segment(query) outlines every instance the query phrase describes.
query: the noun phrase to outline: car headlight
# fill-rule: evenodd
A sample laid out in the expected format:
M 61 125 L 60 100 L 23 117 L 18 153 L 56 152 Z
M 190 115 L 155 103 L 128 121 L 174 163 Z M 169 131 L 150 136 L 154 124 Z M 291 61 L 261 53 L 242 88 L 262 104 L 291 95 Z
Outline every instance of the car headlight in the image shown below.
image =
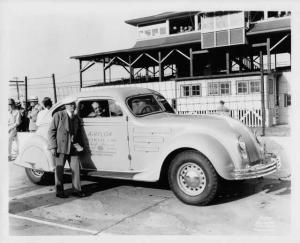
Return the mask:
M 246 144 L 242 136 L 239 136 L 238 140 L 238 144 L 241 150 L 246 150 Z
M 242 158 L 246 160 L 248 157 L 246 143 L 243 137 L 241 136 L 239 136 L 238 141 L 239 150 Z
M 254 132 L 254 133 L 256 140 L 258 144 L 263 145 L 262 137 L 259 135 L 257 131 Z

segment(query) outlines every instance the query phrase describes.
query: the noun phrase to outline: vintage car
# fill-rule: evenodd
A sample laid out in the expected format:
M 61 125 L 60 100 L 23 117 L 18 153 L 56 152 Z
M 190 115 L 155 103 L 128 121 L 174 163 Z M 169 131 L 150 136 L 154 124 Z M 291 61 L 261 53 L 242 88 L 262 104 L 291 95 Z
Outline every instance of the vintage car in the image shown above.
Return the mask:
M 81 172 L 91 176 L 153 182 L 163 179 L 167 179 L 172 190 L 177 197 L 185 203 L 195 205 L 207 205 L 215 198 L 222 181 L 227 180 L 242 180 L 260 177 L 270 174 L 276 171 L 280 165 L 279 157 L 267 152 L 262 140 L 247 127 L 239 121 L 226 116 L 218 115 L 180 115 L 176 114 L 165 98 L 159 93 L 150 89 L 125 87 L 121 88 L 107 88 L 90 91 L 82 91 L 72 97 L 76 100 L 77 112 L 82 120 L 84 151 L 80 156 Z M 48 143 L 47 135 L 50 122 L 54 113 L 65 108 L 62 100 L 54 105 L 42 121 L 36 132 L 29 138 L 23 147 L 15 163 L 24 167 L 30 180 L 35 183 L 45 182 L 53 173 L 55 167 L 52 156 L 47 147 Z M 93 102 L 100 104 L 101 116 L 91 116 Z

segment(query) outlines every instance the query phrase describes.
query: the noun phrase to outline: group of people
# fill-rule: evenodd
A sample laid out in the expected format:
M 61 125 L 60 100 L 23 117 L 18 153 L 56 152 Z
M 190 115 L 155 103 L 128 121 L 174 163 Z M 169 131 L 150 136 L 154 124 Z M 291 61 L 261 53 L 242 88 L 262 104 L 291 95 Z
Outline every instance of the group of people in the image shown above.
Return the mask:
M 42 100 L 42 104 L 39 104 L 37 97 L 33 97 L 29 99 L 29 103 L 28 107 L 26 101 L 22 102 L 16 101 L 12 98 L 8 99 L 8 115 L 9 113 L 8 122 L 8 132 L 9 136 L 8 153 L 8 160 L 11 161 L 17 156 L 18 152 L 18 141 L 17 132 L 32 132 L 36 131 L 37 127 L 47 112 L 52 106 L 52 101 L 50 97 L 46 97 Z M 15 148 L 15 154 L 12 153 L 12 145 L 14 141 L 16 145 Z
M 191 26 L 178 26 L 180 27 L 174 26 L 173 28 L 173 32 L 176 33 L 180 33 L 193 31 L 193 27 Z

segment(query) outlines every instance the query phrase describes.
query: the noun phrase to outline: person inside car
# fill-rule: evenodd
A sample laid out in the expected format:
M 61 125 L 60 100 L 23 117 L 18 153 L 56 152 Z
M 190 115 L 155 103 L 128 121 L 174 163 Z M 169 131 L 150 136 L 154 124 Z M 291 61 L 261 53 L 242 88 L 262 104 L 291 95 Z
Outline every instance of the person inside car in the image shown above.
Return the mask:
M 93 111 L 87 116 L 90 117 L 103 117 L 105 112 L 105 109 L 102 109 L 98 102 L 97 103 L 96 101 L 92 103 L 92 105 Z

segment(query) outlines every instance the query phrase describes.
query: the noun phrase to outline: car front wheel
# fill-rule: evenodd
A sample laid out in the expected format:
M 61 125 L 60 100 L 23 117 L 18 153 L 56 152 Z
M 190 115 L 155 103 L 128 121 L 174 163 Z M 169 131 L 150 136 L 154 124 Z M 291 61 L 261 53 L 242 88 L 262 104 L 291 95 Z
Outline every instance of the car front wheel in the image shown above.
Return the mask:
M 171 163 L 169 170 L 168 177 L 170 186 L 176 197 L 186 204 L 203 206 L 208 204 L 215 198 L 219 184 L 219 179 L 217 173 L 212 165 L 208 159 L 204 156 L 196 151 L 190 150 L 181 153 L 176 156 Z
M 37 170 L 29 168 L 25 168 L 26 174 L 30 181 L 36 184 L 40 184 L 38 185 L 45 184 L 49 184 L 53 183 L 54 175 L 53 173 L 46 172 L 39 170 Z

